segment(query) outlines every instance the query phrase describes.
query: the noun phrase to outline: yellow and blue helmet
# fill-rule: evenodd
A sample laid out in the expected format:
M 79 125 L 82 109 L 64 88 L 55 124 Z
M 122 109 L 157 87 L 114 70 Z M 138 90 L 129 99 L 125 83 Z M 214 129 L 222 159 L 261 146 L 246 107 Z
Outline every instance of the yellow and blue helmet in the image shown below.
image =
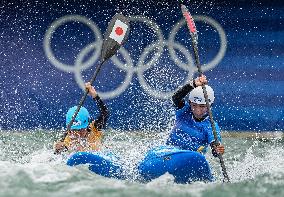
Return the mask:
M 71 124 L 71 129 L 73 129 L 75 130 L 87 128 L 89 124 L 89 121 L 90 115 L 88 111 L 85 107 L 81 107 L 72 125 Z M 71 120 L 73 115 L 74 115 L 77 108 L 77 106 L 74 106 L 69 109 L 66 115 L 66 127 L 70 122 Z

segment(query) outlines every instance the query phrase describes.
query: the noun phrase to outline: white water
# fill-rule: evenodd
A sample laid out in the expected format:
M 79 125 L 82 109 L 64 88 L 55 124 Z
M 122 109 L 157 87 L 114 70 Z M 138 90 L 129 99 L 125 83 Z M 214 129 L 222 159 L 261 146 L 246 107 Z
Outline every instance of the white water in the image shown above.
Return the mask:
M 170 174 L 166 174 L 159 178 L 149 183 L 145 184 L 139 183 L 132 180 L 119 180 L 102 177 L 95 174 L 88 170 L 86 166 L 70 167 L 65 164 L 66 158 L 63 156 L 54 155 L 52 149 L 54 133 L 43 133 L 39 135 L 35 133 L 21 133 L 15 134 L 1 133 L 0 148 L 0 183 L 1 191 L 0 196 L 14 196 L 17 192 L 19 196 L 81 196 L 92 196 L 96 194 L 99 196 L 206 196 L 210 193 L 210 196 L 282 196 L 284 193 L 284 162 L 283 158 L 284 154 L 283 141 L 279 140 L 268 141 L 237 138 L 224 138 L 224 143 L 226 147 L 226 153 L 224 157 L 228 173 L 232 183 L 228 184 L 223 184 L 219 161 L 208 152 L 207 157 L 217 180 L 213 183 L 206 183 L 198 182 L 188 185 L 178 185 L 173 182 L 173 178 Z M 120 132 L 117 134 L 114 132 L 106 136 L 105 142 L 117 155 L 121 157 L 121 161 L 125 163 L 135 174 L 135 164 L 141 160 L 146 151 L 153 146 L 163 144 L 166 135 L 164 133 L 152 134 L 148 134 Z M 17 147 L 11 145 L 18 145 Z

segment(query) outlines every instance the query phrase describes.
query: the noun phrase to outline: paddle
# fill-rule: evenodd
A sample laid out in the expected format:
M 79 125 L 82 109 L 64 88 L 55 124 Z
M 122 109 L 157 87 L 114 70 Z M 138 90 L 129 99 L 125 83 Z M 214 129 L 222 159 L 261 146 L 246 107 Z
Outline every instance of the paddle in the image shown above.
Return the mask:
M 108 27 L 103 40 L 101 52 L 100 61 L 97 67 L 93 76 L 90 81 L 91 85 L 94 82 L 100 70 L 102 65 L 111 57 L 118 51 L 122 44 L 126 41 L 129 34 L 129 19 L 121 14 L 116 14 L 111 20 L 109 23 Z M 63 142 L 74 121 L 79 111 L 85 100 L 88 93 L 88 90 L 86 90 L 81 99 L 73 116 L 71 120 L 67 126 L 67 128 L 61 139 Z
M 184 17 L 187 23 L 187 25 L 189 29 L 192 40 L 192 44 L 194 53 L 195 63 L 198 69 L 198 70 L 200 77 L 203 73 L 201 69 L 201 66 L 199 58 L 198 49 L 198 45 L 197 47 L 198 41 L 198 37 L 196 27 L 193 18 L 188 10 L 185 5 L 181 4 L 181 10 Z M 208 99 L 208 96 L 205 85 L 203 83 L 202 87 L 207 107 L 211 125 L 212 127 L 214 137 L 215 141 L 214 140 L 214 145 L 219 145 L 220 143 L 218 139 L 215 124 L 213 118 L 212 112 L 210 106 Z M 221 154 L 218 154 L 218 158 L 219 158 L 224 178 L 223 182 L 230 182 L 226 169 L 223 158 Z

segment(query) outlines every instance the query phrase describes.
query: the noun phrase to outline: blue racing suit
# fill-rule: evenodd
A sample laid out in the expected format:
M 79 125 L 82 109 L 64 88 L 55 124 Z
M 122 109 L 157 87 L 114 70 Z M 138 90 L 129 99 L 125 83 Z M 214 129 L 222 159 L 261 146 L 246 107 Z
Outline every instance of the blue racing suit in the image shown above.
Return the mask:
M 201 121 L 197 121 L 194 117 L 189 102 L 185 101 L 184 102 L 184 98 L 194 87 L 187 83 L 184 87 L 177 91 L 173 97 L 173 101 L 176 108 L 177 108 L 176 113 L 176 118 L 175 125 L 172 130 L 167 140 L 166 145 L 172 145 L 178 147 L 182 149 L 201 152 L 205 153 L 209 144 L 210 144 L 214 141 L 214 137 L 209 117 L 208 115 Z M 215 121 L 216 130 L 219 142 L 221 142 L 220 129 L 217 123 Z

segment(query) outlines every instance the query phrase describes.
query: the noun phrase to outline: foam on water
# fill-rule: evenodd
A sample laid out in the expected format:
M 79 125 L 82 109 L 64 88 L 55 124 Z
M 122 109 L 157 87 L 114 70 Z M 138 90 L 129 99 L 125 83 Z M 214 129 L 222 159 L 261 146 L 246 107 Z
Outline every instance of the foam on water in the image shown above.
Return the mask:
M 239 161 L 233 161 L 231 168 L 231 173 L 232 180 L 237 181 L 243 181 L 249 179 L 254 179 L 260 175 L 269 174 L 273 175 L 276 174 L 283 173 L 284 165 L 284 152 L 283 148 L 273 145 L 266 147 L 261 148 L 261 145 L 259 145 L 259 141 L 254 141 L 254 144 L 248 148 L 246 153 L 244 156 L 243 160 Z
M 88 170 L 87 164 L 75 167 L 70 167 L 65 164 L 66 160 L 66 156 L 54 155 L 52 148 L 54 137 L 54 133 L 42 133 L 40 134 L 36 133 L 23 133 L 19 134 L 9 133 L 0 133 L 0 183 L 1 191 L 0 196 L 12 196 L 15 192 L 19 192 L 21 196 L 49 196 L 51 192 L 53 196 L 76 196 L 81 193 L 85 196 L 92 196 L 97 193 L 100 196 L 209 196 L 245 196 L 248 194 L 252 196 L 279 196 L 283 195 L 284 177 L 284 163 L 283 158 L 284 154 L 283 141 L 279 140 L 272 140 L 270 141 L 239 138 L 224 138 L 224 143 L 226 146 L 226 153 L 224 157 L 228 173 L 232 183 L 228 184 L 222 184 L 223 176 L 221 172 L 219 162 L 216 158 L 212 157 L 210 151 L 206 156 L 210 163 L 217 181 L 212 183 L 194 182 L 196 183 L 182 185 L 174 183 L 172 175 L 166 174 L 153 181 L 146 184 L 140 183 L 136 181 L 137 172 L 135 168 L 137 163 L 142 159 L 147 150 L 155 146 L 163 144 L 167 135 L 167 133 L 111 132 L 106 135 L 105 143 L 107 147 L 120 157 L 121 161 L 133 175 L 127 180 L 119 180 L 102 177 L 95 174 Z M 10 143 L 12 140 L 17 147 L 11 147 Z M 25 138 L 18 136 L 26 135 Z

